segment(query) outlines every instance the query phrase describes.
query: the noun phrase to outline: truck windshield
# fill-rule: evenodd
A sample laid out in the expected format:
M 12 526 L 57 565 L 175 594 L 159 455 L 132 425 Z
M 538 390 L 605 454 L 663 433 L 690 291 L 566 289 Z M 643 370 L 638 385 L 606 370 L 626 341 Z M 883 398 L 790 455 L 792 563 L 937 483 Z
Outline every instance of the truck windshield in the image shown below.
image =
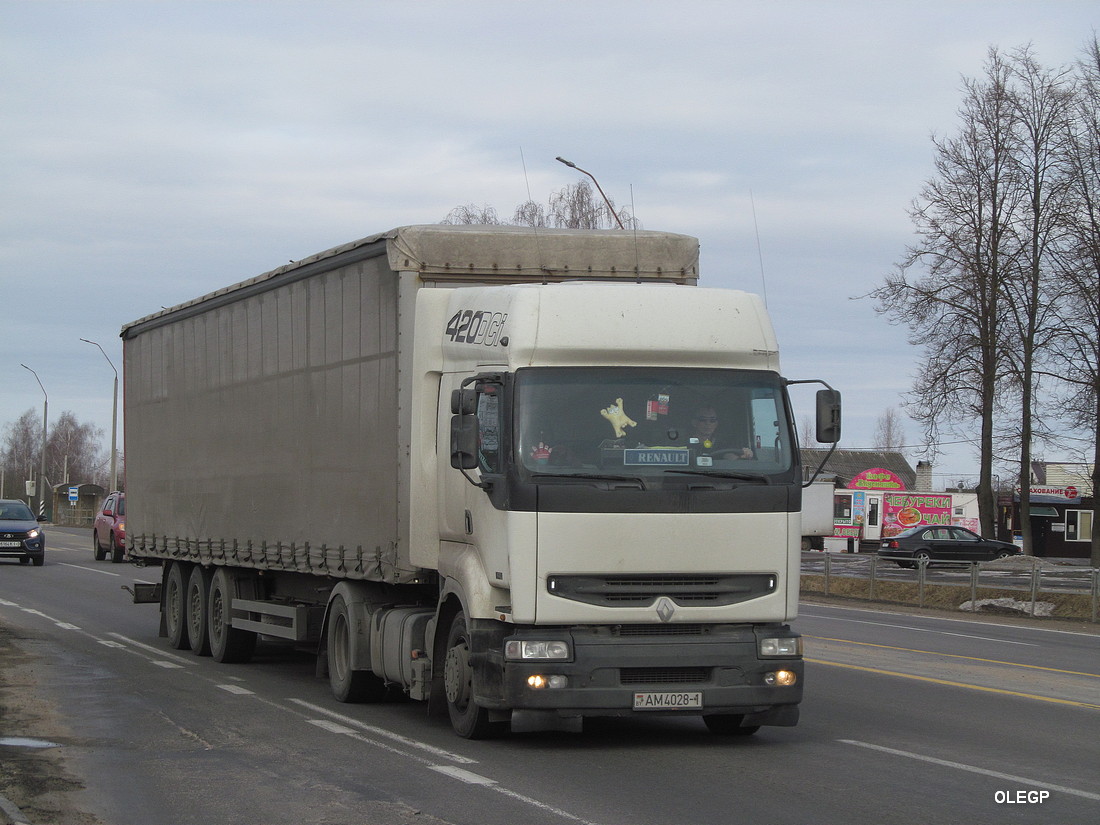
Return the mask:
M 536 478 L 555 476 L 589 478 L 599 475 L 634 478 L 707 475 L 723 478 L 766 481 L 769 476 L 789 470 L 792 463 L 792 438 L 782 381 L 775 373 L 735 370 L 612 367 L 608 368 L 529 368 L 516 371 L 514 440 L 517 464 Z

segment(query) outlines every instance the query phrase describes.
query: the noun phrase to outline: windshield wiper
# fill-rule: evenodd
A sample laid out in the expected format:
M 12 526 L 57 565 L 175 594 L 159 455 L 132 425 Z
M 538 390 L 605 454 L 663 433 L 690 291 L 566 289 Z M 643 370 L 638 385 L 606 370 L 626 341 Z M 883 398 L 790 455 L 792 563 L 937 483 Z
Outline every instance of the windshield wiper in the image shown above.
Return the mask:
M 759 481 L 769 486 L 772 482 L 770 477 L 764 474 L 722 471 L 690 470 L 678 469 L 665 469 L 666 473 L 693 475 L 705 477 L 752 481 Z
M 646 489 L 645 481 L 642 478 L 635 476 L 593 473 L 532 473 L 530 477 L 542 479 L 549 478 L 584 479 L 608 481 L 615 481 L 632 482 L 638 485 L 642 490 Z

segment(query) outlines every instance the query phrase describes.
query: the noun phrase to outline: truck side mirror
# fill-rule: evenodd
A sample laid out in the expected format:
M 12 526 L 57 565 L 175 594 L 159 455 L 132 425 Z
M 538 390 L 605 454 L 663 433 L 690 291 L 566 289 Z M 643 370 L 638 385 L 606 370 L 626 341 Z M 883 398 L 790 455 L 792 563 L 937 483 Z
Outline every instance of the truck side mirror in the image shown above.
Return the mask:
M 823 389 L 816 392 L 816 438 L 819 443 L 838 443 L 841 435 L 841 395 L 839 391 L 831 389 Z
M 477 394 L 475 389 L 471 388 L 463 388 L 453 390 L 451 396 L 451 411 L 453 415 L 467 415 L 475 413 L 477 409 Z
M 465 470 L 479 467 L 478 454 L 479 424 L 477 416 L 471 413 L 453 415 L 451 419 L 451 433 L 450 444 L 452 468 Z M 455 393 L 464 392 L 456 389 Z M 452 394 L 452 405 L 455 400 Z

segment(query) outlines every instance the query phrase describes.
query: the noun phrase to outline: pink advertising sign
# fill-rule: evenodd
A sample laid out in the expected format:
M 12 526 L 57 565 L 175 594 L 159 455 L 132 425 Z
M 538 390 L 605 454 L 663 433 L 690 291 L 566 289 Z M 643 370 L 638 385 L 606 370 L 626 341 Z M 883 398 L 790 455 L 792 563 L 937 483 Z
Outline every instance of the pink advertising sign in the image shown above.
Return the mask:
M 952 497 L 948 494 L 925 494 L 901 492 L 903 493 L 886 493 L 883 497 L 883 514 L 882 537 L 891 537 L 912 527 L 923 525 L 950 525 L 952 518 Z
M 848 485 L 849 489 L 855 489 L 873 491 L 901 491 L 905 489 L 904 483 L 894 472 L 881 468 L 871 468 L 855 476 Z

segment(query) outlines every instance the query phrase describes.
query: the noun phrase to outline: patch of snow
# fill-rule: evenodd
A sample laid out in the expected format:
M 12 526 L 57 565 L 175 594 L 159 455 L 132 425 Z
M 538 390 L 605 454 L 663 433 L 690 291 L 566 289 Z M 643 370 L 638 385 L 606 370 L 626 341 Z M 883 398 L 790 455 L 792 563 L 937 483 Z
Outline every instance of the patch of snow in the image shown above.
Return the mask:
M 1019 613 L 1032 616 L 1031 603 L 1007 597 L 992 599 L 983 599 L 973 602 L 968 600 L 960 605 L 959 610 L 973 612 L 1000 612 Z M 1055 604 L 1047 602 L 1035 602 L 1034 616 L 1047 617 L 1052 616 Z

